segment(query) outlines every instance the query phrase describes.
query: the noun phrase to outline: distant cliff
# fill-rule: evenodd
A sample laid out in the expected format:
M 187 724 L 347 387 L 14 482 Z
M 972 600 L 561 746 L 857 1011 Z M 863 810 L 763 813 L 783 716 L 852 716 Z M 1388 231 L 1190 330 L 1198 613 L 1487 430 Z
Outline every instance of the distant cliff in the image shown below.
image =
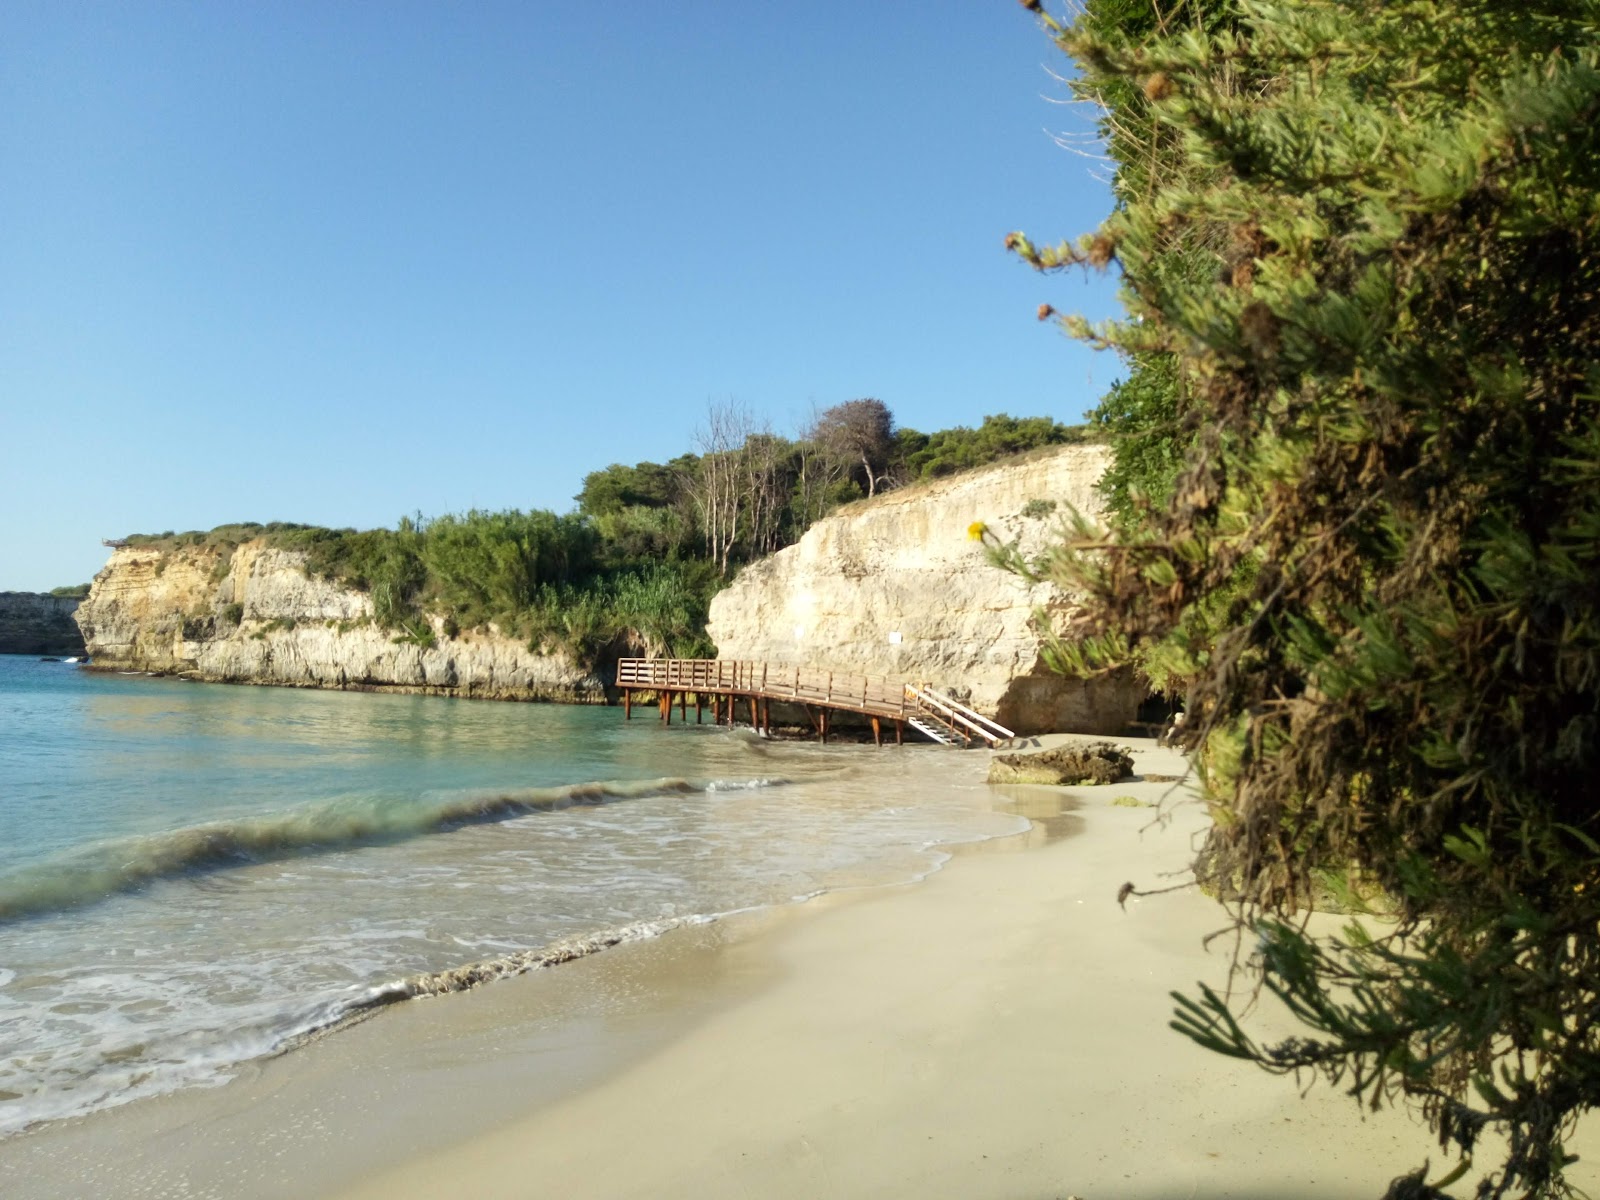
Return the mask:
M 0 592 L 0 653 L 63 656 L 79 656 L 85 653 L 85 642 L 72 616 L 81 602 L 78 598 L 26 592 Z
M 1045 668 L 1031 617 L 1036 606 L 1058 614 L 1072 608 L 1072 598 L 1047 585 L 1031 588 L 993 567 L 967 530 L 981 520 L 1007 541 L 1017 537 L 1025 554 L 1043 548 L 1068 503 L 1087 513 L 1100 511 L 1094 485 L 1106 467 L 1109 449 L 1085 444 L 993 466 L 863 502 L 817 523 L 793 546 L 749 566 L 712 602 L 709 632 L 722 658 L 759 660 L 921 680 L 954 694 L 1021 734 L 1058 730 L 1114 735 L 1133 719 L 1146 689 L 1129 675 L 1084 682 L 1064 678 Z
M 1114 735 L 1133 718 L 1145 689 L 1131 675 L 1084 682 L 1063 678 L 1044 667 L 1032 616 L 1037 607 L 1062 615 L 1073 601 L 1050 586 L 1029 587 L 991 566 L 967 529 L 978 520 L 1031 553 L 1045 546 L 1067 504 L 1092 513 L 1099 506 L 1094 487 L 1109 457 L 1105 447 L 1075 444 L 859 502 L 813 526 L 796 545 L 746 567 L 711 604 L 709 630 L 721 656 L 925 680 L 971 703 L 1019 733 L 1063 730 Z M 162 543 L 117 547 L 75 614 L 95 666 L 212 680 L 342 689 L 410 691 L 485 698 L 604 702 L 611 674 L 492 631 L 461 631 L 438 615 L 411 637 L 376 625 L 368 593 L 310 573 L 305 553 L 255 537 L 238 544 Z
M 526 644 L 489 631 L 446 636 L 443 621 L 434 621 L 431 646 L 397 639 L 397 632 L 375 626 L 367 594 L 308 574 L 302 552 L 271 548 L 258 538 L 232 549 L 207 546 L 117 548 L 75 614 L 95 667 L 172 674 L 195 679 L 340 689 L 401 691 L 500 699 L 604 702 L 605 683 L 564 656 L 531 652 Z

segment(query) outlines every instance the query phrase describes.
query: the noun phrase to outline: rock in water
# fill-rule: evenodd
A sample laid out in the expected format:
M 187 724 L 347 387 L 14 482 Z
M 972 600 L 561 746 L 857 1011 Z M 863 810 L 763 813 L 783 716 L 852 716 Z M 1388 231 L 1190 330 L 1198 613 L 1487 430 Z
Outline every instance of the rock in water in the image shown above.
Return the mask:
M 992 760 L 988 779 L 989 783 L 1024 783 L 1060 785 L 1108 784 L 1132 775 L 1133 761 L 1129 750 L 1106 741 L 1071 743 L 1036 753 L 998 755 Z

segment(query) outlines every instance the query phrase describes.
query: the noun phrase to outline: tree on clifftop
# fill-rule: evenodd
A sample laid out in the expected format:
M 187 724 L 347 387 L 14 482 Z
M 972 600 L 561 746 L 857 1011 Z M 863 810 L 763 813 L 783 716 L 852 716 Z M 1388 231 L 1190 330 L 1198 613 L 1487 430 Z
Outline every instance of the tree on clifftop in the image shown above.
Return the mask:
M 1506 1154 L 1478 1184 L 1478 1197 L 1567 1195 L 1565 1140 L 1579 1114 L 1600 1105 L 1600 820 L 1594 784 L 1600 740 L 1600 10 L 1579 1 L 1234 0 L 1226 23 L 1201 23 L 1187 4 L 1153 26 L 1040 18 L 1081 67 L 1085 94 L 1135 102 L 1175 167 L 1127 193 L 1102 229 L 1075 244 L 1043 247 L 1016 233 L 1007 242 L 1035 268 L 1120 264 L 1129 319 L 1097 328 L 1070 320 L 1079 336 L 1173 371 L 1169 413 L 1183 453 L 1166 503 L 1124 508 L 1110 534 L 1081 523 L 1036 569 L 1089 596 L 1087 616 L 1060 645 L 1060 659 L 1082 673 L 1111 668 L 1137 655 L 1189 683 L 1187 742 L 1216 822 L 1198 871 L 1231 904 L 1256 951 L 1246 965 L 1309 1026 L 1307 1036 L 1260 1045 L 1218 994 L 1181 999 L 1177 1027 L 1205 1045 L 1281 1073 L 1317 1073 L 1367 1102 L 1415 1100 L 1445 1145 L 1468 1160 L 1486 1127 L 1507 1136 Z M 1394 923 L 1315 939 L 1294 918 L 1327 879 L 1393 907 Z M 1212 256 L 1210 271 L 1172 270 L 1171 249 L 1185 236 Z M 1143 11 L 1145 5 L 1089 3 L 1090 13 Z
M 824 446 L 841 460 L 860 463 L 868 497 L 875 495 L 876 486 L 886 472 L 890 456 L 895 447 L 893 415 L 882 401 L 871 397 L 842 402 L 823 411 L 808 434 L 810 439 Z

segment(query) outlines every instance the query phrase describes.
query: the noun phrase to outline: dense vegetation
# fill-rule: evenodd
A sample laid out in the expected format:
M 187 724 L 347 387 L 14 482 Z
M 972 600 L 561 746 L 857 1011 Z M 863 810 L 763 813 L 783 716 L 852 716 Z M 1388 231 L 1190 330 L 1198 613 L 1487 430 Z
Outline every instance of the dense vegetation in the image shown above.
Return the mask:
M 83 598 L 88 595 L 91 586 L 88 582 L 83 584 L 70 585 L 52 588 L 48 594 L 53 597 L 64 598 Z
M 1111 538 L 1083 525 L 1038 568 L 1092 598 L 1061 660 L 1091 673 L 1145 654 L 1187 685 L 1190 720 L 1184 732 L 1216 824 L 1198 870 L 1232 905 L 1254 951 L 1247 966 L 1307 1024 L 1306 1036 L 1264 1046 L 1235 1017 L 1241 997 L 1182 998 L 1177 1027 L 1205 1045 L 1282 1073 L 1321 1075 L 1365 1102 L 1414 1100 L 1465 1169 L 1486 1128 L 1508 1139 L 1476 1189 L 1479 1197 L 1567 1195 L 1565 1142 L 1578 1116 L 1600 1103 L 1600 813 L 1595 802 L 1600 685 L 1600 13 L 1591 3 L 1416 0 L 1244 0 L 1175 6 L 1160 23 L 1133 0 L 1089 0 L 1087 18 L 1070 27 L 1042 18 L 1082 69 L 1085 92 L 1147 135 L 1114 215 L 1081 242 L 1044 248 L 1013 234 L 1015 250 L 1036 267 L 1119 264 L 1129 320 L 1077 332 L 1142 364 L 1122 398 L 1137 432 L 1170 434 L 1171 476 L 1129 463 L 1128 477 L 1159 480 L 1121 509 Z M 1394 923 L 1312 938 L 1294 916 L 1330 870 L 1386 897 Z M 1174 252 L 1210 258 L 1211 270 L 1174 269 Z M 1418 1171 L 1389 1194 L 1429 1195 Z
M 893 416 L 881 401 L 861 398 L 824 410 L 797 439 L 777 436 L 736 406 L 713 407 L 697 437 L 697 450 L 663 463 L 614 464 L 586 475 L 575 513 L 505 511 L 402 519 L 394 529 L 338 530 L 288 523 L 222 525 L 210 531 L 129 536 L 122 544 L 165 547 L 208 546 L 220 551 L 219 577 L 233 548 L 252 538 L 306 553 L 309 570 L 371 593 L 375 620 L 402 640 L 432 643 L 437 625 L 450 633 L 490 626 L 544 649 L 562 649 L 591 664 L 624 652 L 688 657 L 711 653 L 704 630 L 710 599 L 739 565 L 793 543 L 811 523 L 843 504 L 891 487 L 981 465 L 1037 448 L 1085 440 L 1086 431 L 1041 418 L 986 417 L 978 429 L 957 428 L 928 435 L 894 427 Z

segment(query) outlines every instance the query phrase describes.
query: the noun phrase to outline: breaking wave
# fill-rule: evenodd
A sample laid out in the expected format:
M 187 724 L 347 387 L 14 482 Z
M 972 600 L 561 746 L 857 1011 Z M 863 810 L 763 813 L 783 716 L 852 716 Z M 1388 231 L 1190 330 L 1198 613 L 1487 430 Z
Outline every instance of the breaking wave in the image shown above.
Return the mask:
M 401 797 L 346 797 L 260 817 L 213 822 L 143 835 L 113 839 L 67 851 L 0 877 L 0 922 L 88 904 L 152 882 L 202 870 L 213 870 L 306 854 L 399 841 L 468 824 L 503 820 L 530 813 L 639 798 L 771 786 L 789 781 L 776 778 L 696 784 L 678 777 L 638 781 L 603 781 L 553 787 Z

